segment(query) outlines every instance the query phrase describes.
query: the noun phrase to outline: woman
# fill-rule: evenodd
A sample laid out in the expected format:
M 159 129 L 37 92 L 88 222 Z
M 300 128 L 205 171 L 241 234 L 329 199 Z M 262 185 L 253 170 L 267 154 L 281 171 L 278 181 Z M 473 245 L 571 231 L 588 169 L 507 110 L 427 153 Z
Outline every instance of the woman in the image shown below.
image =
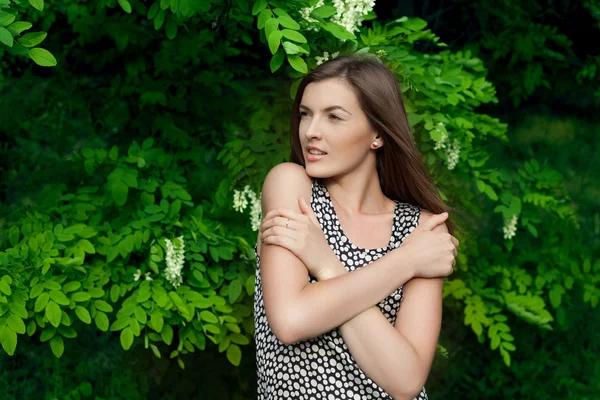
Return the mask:
M 409 130 L 400 90 L 393 74 L 377 58 L 342 56 L 320 65 L 303 79 L 297 91 L 291 123 L 291 162 L 275 166 L 266 177 L 262 191 L 263 220 L 255 249 L 257 257 L 255 302 L 255 318 L 259 399 L 427 399 L 424 386 L 436 348 L 441 324 L 443 278 L 453 272 L 458 242 L 453 236 L 445 206 L 421 161 Z

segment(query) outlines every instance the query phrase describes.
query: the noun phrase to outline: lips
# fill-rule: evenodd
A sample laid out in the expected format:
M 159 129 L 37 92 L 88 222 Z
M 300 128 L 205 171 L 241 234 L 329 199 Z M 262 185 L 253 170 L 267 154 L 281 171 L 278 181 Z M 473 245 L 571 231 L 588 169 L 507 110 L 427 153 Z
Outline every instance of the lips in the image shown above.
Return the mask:
M 327 154 L 328 153 L 322 150 L 317 147 L 313 146 L 307 146 L 307 151 L 308 153 L 311 149 L 312 150 L 320 152 Z

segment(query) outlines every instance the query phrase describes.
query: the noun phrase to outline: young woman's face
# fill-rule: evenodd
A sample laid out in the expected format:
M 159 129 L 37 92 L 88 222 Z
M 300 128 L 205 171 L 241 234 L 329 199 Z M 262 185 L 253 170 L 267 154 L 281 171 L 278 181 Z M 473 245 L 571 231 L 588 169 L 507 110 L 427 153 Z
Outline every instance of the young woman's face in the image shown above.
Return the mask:
M 338 79 L 330 79 L 323 81 L 310 83 L 305 88 L 299 109 L 300 116 L 299 129 L 299 139 L 302 149 L 306 167 L 306 171 L 309 176 L 317 178 L 325 178 L 351 172 L 367 160 L 369 156 L 375 157 L 372 146 L 375 136 L 379 148 L 383 143 L 376 133 L 371 130 L 366 116 L 361 109 L 355 94 L 345 81 Z M 315 146 L 327 155 L 310 155 L 308 146 Z

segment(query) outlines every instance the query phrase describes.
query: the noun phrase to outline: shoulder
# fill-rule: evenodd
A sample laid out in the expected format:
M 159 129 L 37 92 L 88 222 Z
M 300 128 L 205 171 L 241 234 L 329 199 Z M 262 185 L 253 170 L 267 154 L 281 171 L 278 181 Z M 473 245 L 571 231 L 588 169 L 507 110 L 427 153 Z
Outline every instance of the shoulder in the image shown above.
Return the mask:
M 262 189 L 262 199 L 263 207 L 269 210 L 280 206 L 287 207 L 299 208 L 297 200 L 301 195 L 310 204 L 312 181 L 310 176 L 308 176 L 304 168 L 297 164 L 289 162 L 284 162 L 273 167 L 267 175 L 264 181 Z
M 420 210 L 420 215 L 418 223 L 418 225 L 424 224 L 426 222 L 432 217 L 435 215 L 438 215 L 426 209 L 421 208 L 417 206 Z M 442 232 L 449 233 L 446 223 L 443 223 L 438 225 L 432 230 L 438 232 Z

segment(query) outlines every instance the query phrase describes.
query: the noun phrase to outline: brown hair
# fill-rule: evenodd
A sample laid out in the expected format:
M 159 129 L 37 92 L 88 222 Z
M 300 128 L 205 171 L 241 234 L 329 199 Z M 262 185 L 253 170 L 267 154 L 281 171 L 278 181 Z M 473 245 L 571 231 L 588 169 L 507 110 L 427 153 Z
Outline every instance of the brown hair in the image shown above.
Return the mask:
M 290 161 L 305 167 L 304 157 L 299 138 L 299 106 L 305 89 L 308 84 L 334 78 L 343 78 L 354 91 L 371 127 L 377 131 L 384 139 L 384 145 L 376 150 L 376 166 L 380 181 L 382 191 L 388 198 L 414 204 L 434 213 L 448 212 L 449 216 L 446 222 L 449 232 L 454 235 L 457 226 L 450 219 L 452 209 L 441 198 L 436 187 L 421 158 L 410 130 L 404 106 L 403 97 L 397 81 L 393 73 L 375 56 L 353 54 L 337 57 L 318 66 L 303 78 L 298 87 L 294 101 L 291 122 L 291 152 Z

